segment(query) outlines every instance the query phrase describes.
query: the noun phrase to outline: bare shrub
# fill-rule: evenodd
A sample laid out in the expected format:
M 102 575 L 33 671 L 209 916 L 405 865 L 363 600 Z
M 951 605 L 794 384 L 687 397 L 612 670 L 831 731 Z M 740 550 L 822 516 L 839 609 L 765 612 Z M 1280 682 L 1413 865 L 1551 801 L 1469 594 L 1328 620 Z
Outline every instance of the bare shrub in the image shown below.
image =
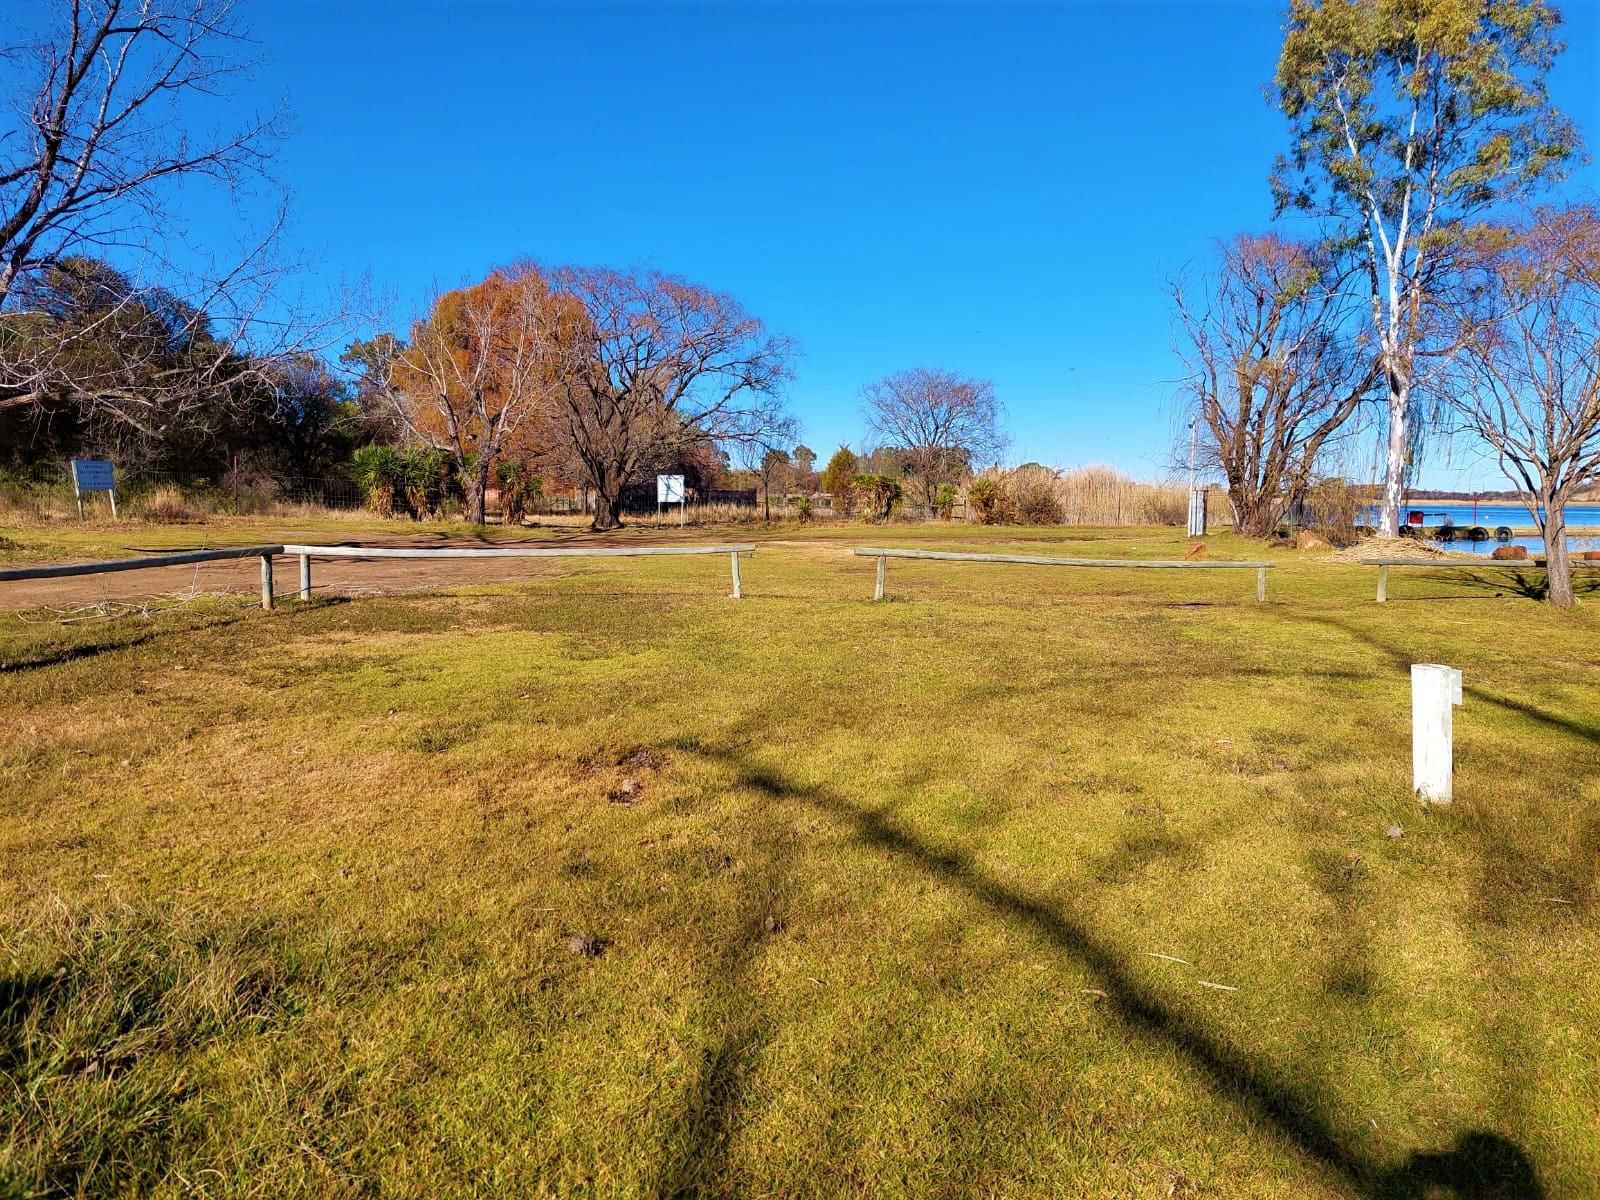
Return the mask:
M 200 515 L 177 486 L 163 483 L 155 487 L 138 499 L 133 508 L 136 515 L 153 522 L 174 523 L 184 523 L 196 520 Z
M 1340 477 L 1328 477 L 1317 481 L 1306 491 L 1305 504 L 1308 525 L 1333 546 L 1341 548 L 1351 546 L 1360 540 L 1359 520 L 1366 503 L 1355 493 L 1347 481 Z
M 1019 523 L 1034 525 L 1061 524 L 1065 519 L 1065 509 L 1059 493 L 1060 479 L 1055 472 L 1047 468 L 1030 466 L 1017 469 L 1006 476 L 1003 485 L 1011 496 L 1010 509 Z

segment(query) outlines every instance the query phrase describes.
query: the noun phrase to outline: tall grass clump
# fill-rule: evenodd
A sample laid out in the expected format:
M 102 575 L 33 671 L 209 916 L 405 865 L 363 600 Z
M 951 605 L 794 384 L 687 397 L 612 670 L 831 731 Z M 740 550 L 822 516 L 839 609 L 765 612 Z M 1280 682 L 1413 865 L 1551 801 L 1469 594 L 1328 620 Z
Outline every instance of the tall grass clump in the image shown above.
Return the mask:
M 1308 525 L 1335 547 L 1349 547 L 1361 539 L 1360 522 L 1366 503 L 1343 477 L 1326 477 L 1315 482 L 1306 490 L 1304 506 Z
M 1097 526 L 1142 525 L 1183 525 L 1187 514 L 1187 494 L 1183 485 L 1139 482 L 1107 466 L 1091 466 L 1065 471 L 1032 465 L 1006 470 L 990 468 L 968 486 L 969 518 L 984 524 L 1084 525 Z
M 159 484 L 143 494 L 132 507 L 135 514 L 149 521 L 165 523 L 183 523 L 193 521 L 200 515 L 189 502 L 180 488 L 171 484 Z

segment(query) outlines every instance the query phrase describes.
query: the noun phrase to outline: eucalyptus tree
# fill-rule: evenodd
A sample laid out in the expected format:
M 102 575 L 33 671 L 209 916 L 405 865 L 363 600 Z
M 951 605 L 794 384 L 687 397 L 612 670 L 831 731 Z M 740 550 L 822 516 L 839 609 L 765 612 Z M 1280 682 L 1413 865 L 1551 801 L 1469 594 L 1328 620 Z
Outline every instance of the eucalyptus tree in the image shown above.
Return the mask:
M 1434 352 L 1425 338 L 1437 293 L 1450 268 L 1451 252 L 1469 226 L 1495 205 L 1522 196 L 1562 171 L 1578 152 L 1578 133 L 1549 103 L 1545 77 L 1559 49 L 1559 12 L 1546 0 L 1291 0 L 1276 78 L 1279 104 L 1291 124 L 1291 150 L 1279 160 L 1272 180 L 1279 210 L 1297 210 L 1328 219 L 1332 234 L 1363 253 L 1367 303 L 1385 377 L 1388 427 L 1380 526 L 1386 534 L 1397 534 L 1417 407 L 1414 396 L 1421 355 Z

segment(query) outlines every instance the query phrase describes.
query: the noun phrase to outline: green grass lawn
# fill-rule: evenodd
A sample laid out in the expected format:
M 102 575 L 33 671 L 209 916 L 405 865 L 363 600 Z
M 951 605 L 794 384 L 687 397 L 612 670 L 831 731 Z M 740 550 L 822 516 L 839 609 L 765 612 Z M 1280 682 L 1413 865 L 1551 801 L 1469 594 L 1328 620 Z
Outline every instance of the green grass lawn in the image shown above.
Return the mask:
M 1600 925 L 1600 602 L 1550 613 L 1503 573 L 1397 572 L 1386 607 L 1372 603 L 1375 572 L 1280 554 L 1264 606 L 1248 572 L 1095 572 L 968 564 L 890 563 L 888 604 L 871 604 L 872 562 L 848 556 L 850 542 L 1098 556 L 1178 556 L 1176 530 L 853 529 L 778 531 L 744 567 L 745 601 L 729 601 L 723 559 L 597 560 L 524 585 L 255 611 L 245 599 L 78 626 L 0 615 L 0 1195 L 1582 1197 L 1600 1192 Z M 1425 813 L 1409 796 L 1409 663 L 1462 667 L 1455 806 Z M 1257 557 L 1260 547 L 1219 536 L 1212 557 Z M 750 531 L 688 531 L 700 540 L 747 540 Z

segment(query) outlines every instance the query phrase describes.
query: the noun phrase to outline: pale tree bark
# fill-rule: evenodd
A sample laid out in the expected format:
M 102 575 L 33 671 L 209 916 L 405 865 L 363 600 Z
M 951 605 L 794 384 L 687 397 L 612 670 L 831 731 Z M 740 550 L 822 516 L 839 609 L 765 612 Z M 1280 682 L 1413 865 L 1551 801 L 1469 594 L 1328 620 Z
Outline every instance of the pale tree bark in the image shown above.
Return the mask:
M 1382 533 L 1397 536 L 1424 391 L 1431 395 L 1428 362 L 1449 352 L 1429 337 L 1436 313 L 1435 283 L 1446 272 L 1457 241 L 1478 213 L 1528 193 L 1542 181 L 1559 175 L 1580 145 L 1575 127 L 1550 106 L 1545 78 L 1558 50 L 1559 13 L 1541 0 L 1512 0 L 1504 4 L 1399 4 L 1368 0 L 1291 0 L 1276 77 L 1280 105 L 1292 124 L 1292 151 L 1279 160 L 1272 179 L 1278 206 L 1329 219 L 1332 240 L 1363 248 L 1371 322 L 1386 381 L 1388 432 L 1379 524 Z
M 1546 547 L 1548 586 L 1548 600 L 1553 606 L 1564 609 L 1571 608 L 1575 602 L 1570 558 L 1566 548 L 1565 497 L 1548 496 L 1543 500 L 1544 516 L 1541 531 Z

